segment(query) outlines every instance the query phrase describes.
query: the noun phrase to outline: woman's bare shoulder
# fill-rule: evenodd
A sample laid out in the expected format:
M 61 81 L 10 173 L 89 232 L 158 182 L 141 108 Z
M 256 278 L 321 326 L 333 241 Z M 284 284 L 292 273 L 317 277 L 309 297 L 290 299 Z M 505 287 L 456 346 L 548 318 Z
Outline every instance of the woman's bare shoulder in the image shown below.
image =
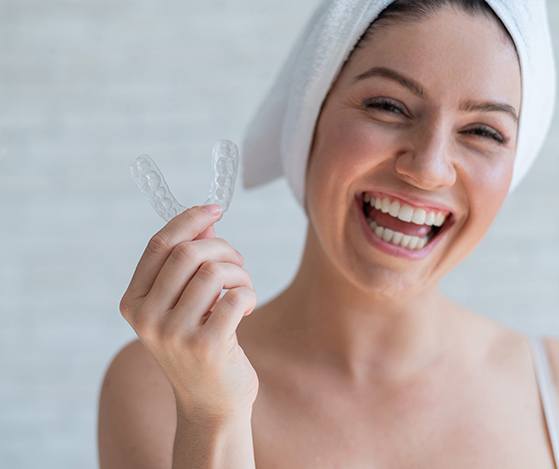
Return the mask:
M 172 463 L 172 451 L 176 425 L 176 410 L 173 390 L 165 375 L 157 362 L 140 341 L 136 339 L 128 343 L 119 350 L 112 359 L 106 371 L 100 391 L 98 415 L 98 446 L 100 466 L 103 469 L 122 468 L 145 468 L 170 467 Z
M 544 342 L 550 366 L 556 386 L 559 390 L 559 336 L 544 336 Z
M 551 378 L 554 385 L 555 393 L 557 398 L 557 402 L 559 402 L 559 337 L 555 336 L 551 336 L 545 335 L 543 338 L 544 347 L 548 360 L 551 374 Z

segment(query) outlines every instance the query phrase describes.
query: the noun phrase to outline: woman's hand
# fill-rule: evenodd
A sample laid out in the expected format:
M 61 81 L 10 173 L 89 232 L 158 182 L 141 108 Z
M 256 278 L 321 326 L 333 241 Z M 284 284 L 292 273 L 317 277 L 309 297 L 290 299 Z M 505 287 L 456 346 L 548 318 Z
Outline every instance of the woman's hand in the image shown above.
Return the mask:
M 194 206 L 179 214 L 151 238 L 137 266 L 129 285 L 120 302 L 120 312 L 133 328 L 142 342 L 162 367 L 174 390 L 178 409 L 184 417 L 195 419 L 229 419 L 233 416 L 250 413 L 258 391 L 258 379 L 254 369 L 237 341 L 236 330 L 243 317 L 252 312 L 256 305 L 255 291 L 248 273 L 242 268 L 243 258 L 227 241 L 215 237 L 212 226 L 221 216 L 208 213 L 203 206 Z M 223 287 L 229 290 L 220 298 Z

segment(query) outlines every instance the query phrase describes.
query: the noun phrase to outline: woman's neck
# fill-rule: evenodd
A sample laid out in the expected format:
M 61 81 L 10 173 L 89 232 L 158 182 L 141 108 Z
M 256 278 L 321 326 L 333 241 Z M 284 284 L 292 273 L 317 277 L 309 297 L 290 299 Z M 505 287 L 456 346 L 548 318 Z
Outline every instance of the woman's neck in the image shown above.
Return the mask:
M 299 270 L 290 285 L 269 304 L 275 312 L 274 330 L 282 333 L 291 351 L 303 360 L 334 367 L 355 382 L 378 380 L 400 380 L 419 372 L 436 361 L 450 344 L 449 332 L 460 319 L 459 308 L 434 288 L 411 294 L 386 295 L 358 288 L 341 275 L 329 262 L 322 259 L 315 244 L 310 243 L 307 235 L 307 243 Z

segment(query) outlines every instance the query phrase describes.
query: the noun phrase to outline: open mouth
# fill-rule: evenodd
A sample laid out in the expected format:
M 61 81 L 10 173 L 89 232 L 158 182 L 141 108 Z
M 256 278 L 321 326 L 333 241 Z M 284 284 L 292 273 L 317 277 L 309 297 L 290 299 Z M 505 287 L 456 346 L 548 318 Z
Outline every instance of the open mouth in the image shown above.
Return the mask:
M 366 193 L 362 193 L 360 200 L 362 210 L 366 221 L 374 235 L 385 243 L 408 252 L 419 251 L 427 251 L 427 247 L 431 248 L 435 240 L 439 240 L 454 223 L 454 214 L 426 210 L 408 206 L 400 211 L 398 203 L 390 208 L 386 198 L 376 200 L 373 195 L 366 197 Z

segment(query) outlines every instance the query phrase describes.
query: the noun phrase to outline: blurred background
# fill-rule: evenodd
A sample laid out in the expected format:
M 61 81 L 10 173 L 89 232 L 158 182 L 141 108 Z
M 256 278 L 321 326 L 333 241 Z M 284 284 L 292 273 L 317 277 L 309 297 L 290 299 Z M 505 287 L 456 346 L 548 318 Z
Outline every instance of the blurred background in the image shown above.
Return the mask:
M 188 206 L 204 202 L 209 188 L 211 147 L 218 138 L 240 141 L 244 128 L 317 0 L 208 0 L 203 2 L 128 0 L 112 1 L 0 0 L 0 462 L 5 468 L 97 468 L 96 430 L 97 400 L 102 377 L 111 359 L 122 346 L 137 336 L 117 311 L 119 302 L 148 239 L 164 224 L 130 179 L 128 165 L 138 154 L 147 153 L 157 161 L 178 201 Z M 514 194 L 508 199 L 486 238 L 458 269 L 443 281 L 443 289 L 459 302 L 529 334 L 559 335 L 559 157 L 559 124 L 556 116 L 540 158 Z M 262 303 L 289 284 L 299 262 L 305 231 L 305 218 L 283 179 L 258 189 L 244 192 L 239 179 L 231 208 L 215 230 L 242 253 Z M 559 2 L 548 1 L 556 51 L 559 39 Z

